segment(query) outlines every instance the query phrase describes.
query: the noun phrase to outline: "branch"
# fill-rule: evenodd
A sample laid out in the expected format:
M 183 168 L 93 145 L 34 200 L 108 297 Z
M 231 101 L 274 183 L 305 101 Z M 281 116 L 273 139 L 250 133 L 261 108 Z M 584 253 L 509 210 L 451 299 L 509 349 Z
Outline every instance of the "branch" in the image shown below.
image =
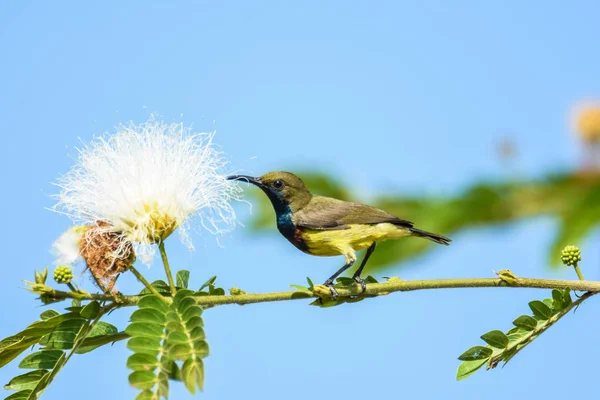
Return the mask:
M 538 322 L 538 326 L 524 336 L 508 345 L 507 348 L 495 356 L 491 357 L 488 363 L 488 369 L 496 367 L 499 362 L 503 361 L 507 362 L 518 353 L 524 349 L 528 345 L 562 318 L 571 312 L 571 310 L 575 309 L 590 297 L 597 293 L 592 292 L 586 292 L 575 301 L 568 306 L 561 310 L 546 321 L 542 320 Z
M 368 284 L 365 293 L 361 293 L 360 285 L 355 285 L 336 288 L 340 298 L 349 297 L 373 297 L 398 292 L 432 289 L 463 288 L 485 288 L 489 287 L 508 288 L 569 289 L 594 293 L 600 292 L 600 281 L 560 280 L 555 280 L 528 278 L 518 278 L 509 273 L 498 278 L 469 278 L 426 280 L 413 280 L 405 281 L 398 278 L 390 278 L 387 282 L 381 283 Z M 315 285 L 311 291 L 294 291 L 254 294 L 227 295 L 214 295 L 194 294 L 198 305 L 205 307 L 211 307 L 229 304 L 236 304 L 241 305 L 257 303 L 317 298 L 329 299 L 330 295 L 329 289 L 321 285 Z M 36 293 L 56 301 L 68 299 L 108 301 L 113 301 L 120 306 L 132 306 L 137 304 L 142 296 L 138 295 L 104 294 L 93 294 L 83 291 L 77 292 L 56 290 L 48 286 L 39 284 L 33 284 L 31 290 Z M 171 301 L 168 296 L 164 300 Z

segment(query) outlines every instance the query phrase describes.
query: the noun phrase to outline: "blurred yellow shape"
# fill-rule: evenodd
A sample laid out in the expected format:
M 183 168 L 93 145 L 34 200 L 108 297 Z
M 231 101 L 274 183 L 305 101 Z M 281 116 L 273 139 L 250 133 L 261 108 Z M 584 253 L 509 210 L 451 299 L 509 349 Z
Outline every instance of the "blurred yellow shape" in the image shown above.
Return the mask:
M 576 106 L 574 110 L 574 130 L 585 143 L 596 143 L 600 142 L 600 102 L 588 103 Z

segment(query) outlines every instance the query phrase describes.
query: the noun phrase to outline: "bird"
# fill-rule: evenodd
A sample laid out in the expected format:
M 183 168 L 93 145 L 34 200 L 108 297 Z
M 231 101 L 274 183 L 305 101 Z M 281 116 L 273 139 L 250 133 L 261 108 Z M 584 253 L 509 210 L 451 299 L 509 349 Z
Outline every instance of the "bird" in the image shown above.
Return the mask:
M 314 256 L 345 256 L 345 264 L 322 284 L 330 289 L 332 299 L 336 299 L 338 295 L 333 283 L 338 276 L 354 265 L 357 259 L 356 252 L 363 249 L 367 249 L 361 264 L 352 277 L 361 286 L 363 294 L 366 289 L 366 283 L 360 276 L 367 262 L 375 250 L 377 242 L 413 236 L 428 239 L 438 244 L 449 245 L 451 240 L 441 235 L 425 231 L 414 227 L 412 222 L 397 217 L 383 210 L 367 205 L 312 194 L 301 178 L 291 172 L 275 171 L 256 177 L 245 175 L 228 175 L 227 180 L 244 181 L 258 187 L 267 195 L 275 211 L 277 227 L 280 233 L 299 250 Z

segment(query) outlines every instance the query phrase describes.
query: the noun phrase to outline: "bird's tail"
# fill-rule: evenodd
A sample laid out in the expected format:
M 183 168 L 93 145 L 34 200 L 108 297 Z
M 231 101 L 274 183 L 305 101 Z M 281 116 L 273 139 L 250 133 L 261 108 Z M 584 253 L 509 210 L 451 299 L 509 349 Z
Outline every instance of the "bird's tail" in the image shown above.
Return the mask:
M 410 231 L 414 236 L 421 237 L 425 238 L 437 243 L 445 245 L 449 245 L 451 241 L 451 239 L 445 237 L 440 235 L 425 231 L 415 228 L 410 228 Z

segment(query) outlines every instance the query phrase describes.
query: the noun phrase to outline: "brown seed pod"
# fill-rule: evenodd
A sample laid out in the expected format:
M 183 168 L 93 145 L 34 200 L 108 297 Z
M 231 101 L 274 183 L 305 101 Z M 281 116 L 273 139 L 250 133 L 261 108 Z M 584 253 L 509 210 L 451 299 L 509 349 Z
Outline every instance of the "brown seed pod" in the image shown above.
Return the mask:
M 110 231 L 110 225 L 102 221 L 98 221 L 96 226 L 89 228 L 85 233 L 81 241 L 80 249 L 80 253 L 98 286 L 105 292 L 110 292 L 113 288 L 118 275 L 128 269 L 135 261 L 136 257 L 132 244 L 124 239 L 119 233 Z

